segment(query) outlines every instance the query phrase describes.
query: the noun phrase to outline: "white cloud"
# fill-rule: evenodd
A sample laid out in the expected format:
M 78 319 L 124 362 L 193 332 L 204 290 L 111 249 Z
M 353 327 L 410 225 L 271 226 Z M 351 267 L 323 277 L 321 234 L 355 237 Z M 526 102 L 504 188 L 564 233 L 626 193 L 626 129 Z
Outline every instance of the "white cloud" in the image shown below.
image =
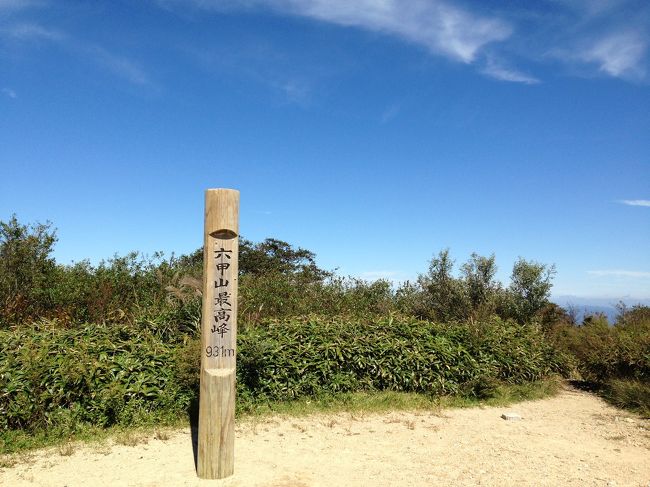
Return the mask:
M 477 15 L 440 0 L 242 0 L 164 0 L 158 2 L 165 6 L 172 4 L 188 3 L 198 8 L 220 10 L 238 8 L 262 7 L 293 15 L 311 18 L 344 26 L 356 27 L 368 30 L 390 34 L 423 46 L 432 52 L 466 63 L 472 63 L 486 44 L 505 40 L 512 34 L 512 27 L 500 18 Z
M 619 201 L 620 203 L 631 206 L 635 206 L 650 207 L 650 200 L 645 200 L 639 199 L 637 200 L 623 200 Z
M 139 85 L 147 85 L 151 83 L 149 78 L 143 69 L 135 62 L 128 58 L 115 54 L 100 46 L 80 40 L 74 38 L 61 31 L 45 27 L 37 23 L 17 23 L 0 28 L 0 36 L 19 42 L 45 41 L 55 43 L 70 52 L 74 53 L 92 61 L 107 70 L 131 83 Z
M 146 85 L 150 84 L 150 79 L 142 68 L 135 62 L 125 57 L 114 54 L 99 46 L 90 46 L 85 49 L 91 58 L 96 62 L 116 75 L 125 79 L 133 84 L 142 85 Z
M 540 82 L 539 79 L 523 73 L 511 68 L 505 67 L 490 57 L 489 56 L 486 65 L 482 71 L 486 75 L 502 81 L 517 82 L 527 84 L 536 84 Z
M 588 274 L 595 276 L 602 277 L 611 277 L 634 278 L 638 278 L 645 279 L 650 278 L 650 272 L 642 271 L 615 270 L 594 270 L 592 271 L 588 271 Z
M 18 23 L 13 25 L 7 26 L 0 28 L 0 35 L 14 40 L 23 41 L 41 40 L 58 41 L 64 40 L 65 36 L 62 32 L 44 27 L 36 23 Z
M 1 92 L 10 98 L 15 99 L 17 98 L 17 95 L 15 91 L 9 88 L 2 88 Z
M 643 77 L 645 74 L 645 70 L 642 64 L 645 54 L 647 46 L 647 40 L 636 32 L 623 32 L 614 34 L 596 41 L 591 47 L 579 54 L 579 57 L 584 61 L 598 64 L 600 70 L 614 77 Z
M 385 108 L 385 109 L 381 115 L 380 119 L 381 123 L 386 123 L 395 118 L 401 111 L 402 107 L 400 103 L 394 103 Z
M 590 16 L 596 16 L 612 10 L 624 4 L 626 0 L 555 0 L 555 2 L 561 5 L 581 11 Z
M 43 2 L 31 0 L 0 0 L 0 12 L 15 11 L 39 5 Z
M 303 80 L 293 79 L 289 79 L 276 85 L 289 101 L 297 103 L 305 102 L 309 98 L 310 92 L 309 84 Z
M 161 6 L 172 9 L 193 9 L 221 11 L 242 11 L 267 10 L 390 35 L 425 48 L 430 52 L 466 64 L 485 61 L 481 69 L 485 75 L 501 81 L 534 84 L 541 82 L 536 77 L 520 71 L 508 61 L 508 53 L 517 53 L 518 57 L 541 63 L 553 57 L 561 59 L 573 70 L 577 67 L 596 69 L 609 76 L 630 80 L 646 79 L 647 54 L 650 37 L 647 23 L 650 18 L 650 7 L 642 5 L 633 10 L 624 0 L 555 0 L 556 6 L 529 4 L 514 10 L 496 5 L 490 7 L 472 8 L 471 3 L 455 0 L 156 0 Z M 525 28 L 515 29 L 521 22 L 526 19 Z M 490 54 L 497 54 L 502 60 L 492 59 Z

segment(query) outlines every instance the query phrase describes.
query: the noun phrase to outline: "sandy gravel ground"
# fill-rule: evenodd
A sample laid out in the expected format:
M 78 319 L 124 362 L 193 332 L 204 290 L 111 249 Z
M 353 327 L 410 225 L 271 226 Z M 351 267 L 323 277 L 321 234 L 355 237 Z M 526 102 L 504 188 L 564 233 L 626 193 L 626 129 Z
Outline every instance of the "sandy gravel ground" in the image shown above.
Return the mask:
M 355 414 L 317 415 L 301 418 L 278 417 L 240 423 L 237 428 L 235 476 L 219 481 L 201 481 L 196 478 L 190 429 L 171 432 L 167 439 L 147 438 L 145 444 L 127 446 L 113 442 L 101 445 L 76 445 L 74 451 L 58 448 L 42 450 L 20 458 L 16 464 L 0 471 L 0 486 L 32 486 L 234 486 L 286 487 L 347 486 L 606 486 L 650 486 L 650 422 L 613 408 L 591 394 L 573 390 L 566 390 L 555 398 L 521 403 L 505 408 L 483 408 L 374 414 Z M 518 412 L 524 419 L 514 422 L 500 419 L 503 412 Z

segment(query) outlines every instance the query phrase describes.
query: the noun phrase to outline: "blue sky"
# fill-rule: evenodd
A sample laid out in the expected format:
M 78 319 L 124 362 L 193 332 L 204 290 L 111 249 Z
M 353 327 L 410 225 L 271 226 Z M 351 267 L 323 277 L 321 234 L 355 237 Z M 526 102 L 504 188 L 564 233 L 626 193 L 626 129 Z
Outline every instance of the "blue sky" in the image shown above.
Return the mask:
M 496 255 L 500 279 L 506 282 L 517 256 L 557 265 L 554 294 L 612 298 L 650 299 L 650 4 L 646 1 L 551 0 L 537 2 L 446 0 L 224 0 L 96 1 L 0 0 L 0 220 L 15 213 L 22 222 L 51 220 L 58 229 L 57 260 L 64 263 L 89 258 L 93 261 L 134 250 L 188 253 L 201 245 L 203 190 L 210 187 L 229 187 L 241 190 L 241 233 L 253 241 L 272 236 L 316 252 L 320 266 L 363 278 L 412 279 L 425 270 L 432 255 L 447 246 L 460 265 L 473 252 Z

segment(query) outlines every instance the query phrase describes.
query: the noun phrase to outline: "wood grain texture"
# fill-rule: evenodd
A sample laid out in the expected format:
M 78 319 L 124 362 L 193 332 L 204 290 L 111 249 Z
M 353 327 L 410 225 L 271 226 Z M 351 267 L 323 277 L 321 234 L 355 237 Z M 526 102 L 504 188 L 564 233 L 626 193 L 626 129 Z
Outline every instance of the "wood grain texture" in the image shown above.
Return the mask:
M 232 475 L 234 471 L 234 428 L 238 277 L 238 235 L 239 191 L 227 189 L 210 189 L 205 192 L 204 264 L 202 319 L 201 333 L 202 339 L 197 462 L 197 475 L 204 479 L 220 479 Z

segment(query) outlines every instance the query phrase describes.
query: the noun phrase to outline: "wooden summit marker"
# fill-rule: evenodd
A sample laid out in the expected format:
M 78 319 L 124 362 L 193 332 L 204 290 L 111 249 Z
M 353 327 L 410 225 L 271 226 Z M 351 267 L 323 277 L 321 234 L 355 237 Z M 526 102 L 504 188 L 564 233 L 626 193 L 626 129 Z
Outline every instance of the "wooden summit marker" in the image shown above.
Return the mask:
M 204 479 L 218 479 L 230 476 L 234 471 L 234 429 L 238 279 L 238 235 L 239 191 L 228 189 L 208 189 L 205 193 L 204 263 L 202 315 L 201 332 L 202 338 L 198 438 L 197 475 Z

